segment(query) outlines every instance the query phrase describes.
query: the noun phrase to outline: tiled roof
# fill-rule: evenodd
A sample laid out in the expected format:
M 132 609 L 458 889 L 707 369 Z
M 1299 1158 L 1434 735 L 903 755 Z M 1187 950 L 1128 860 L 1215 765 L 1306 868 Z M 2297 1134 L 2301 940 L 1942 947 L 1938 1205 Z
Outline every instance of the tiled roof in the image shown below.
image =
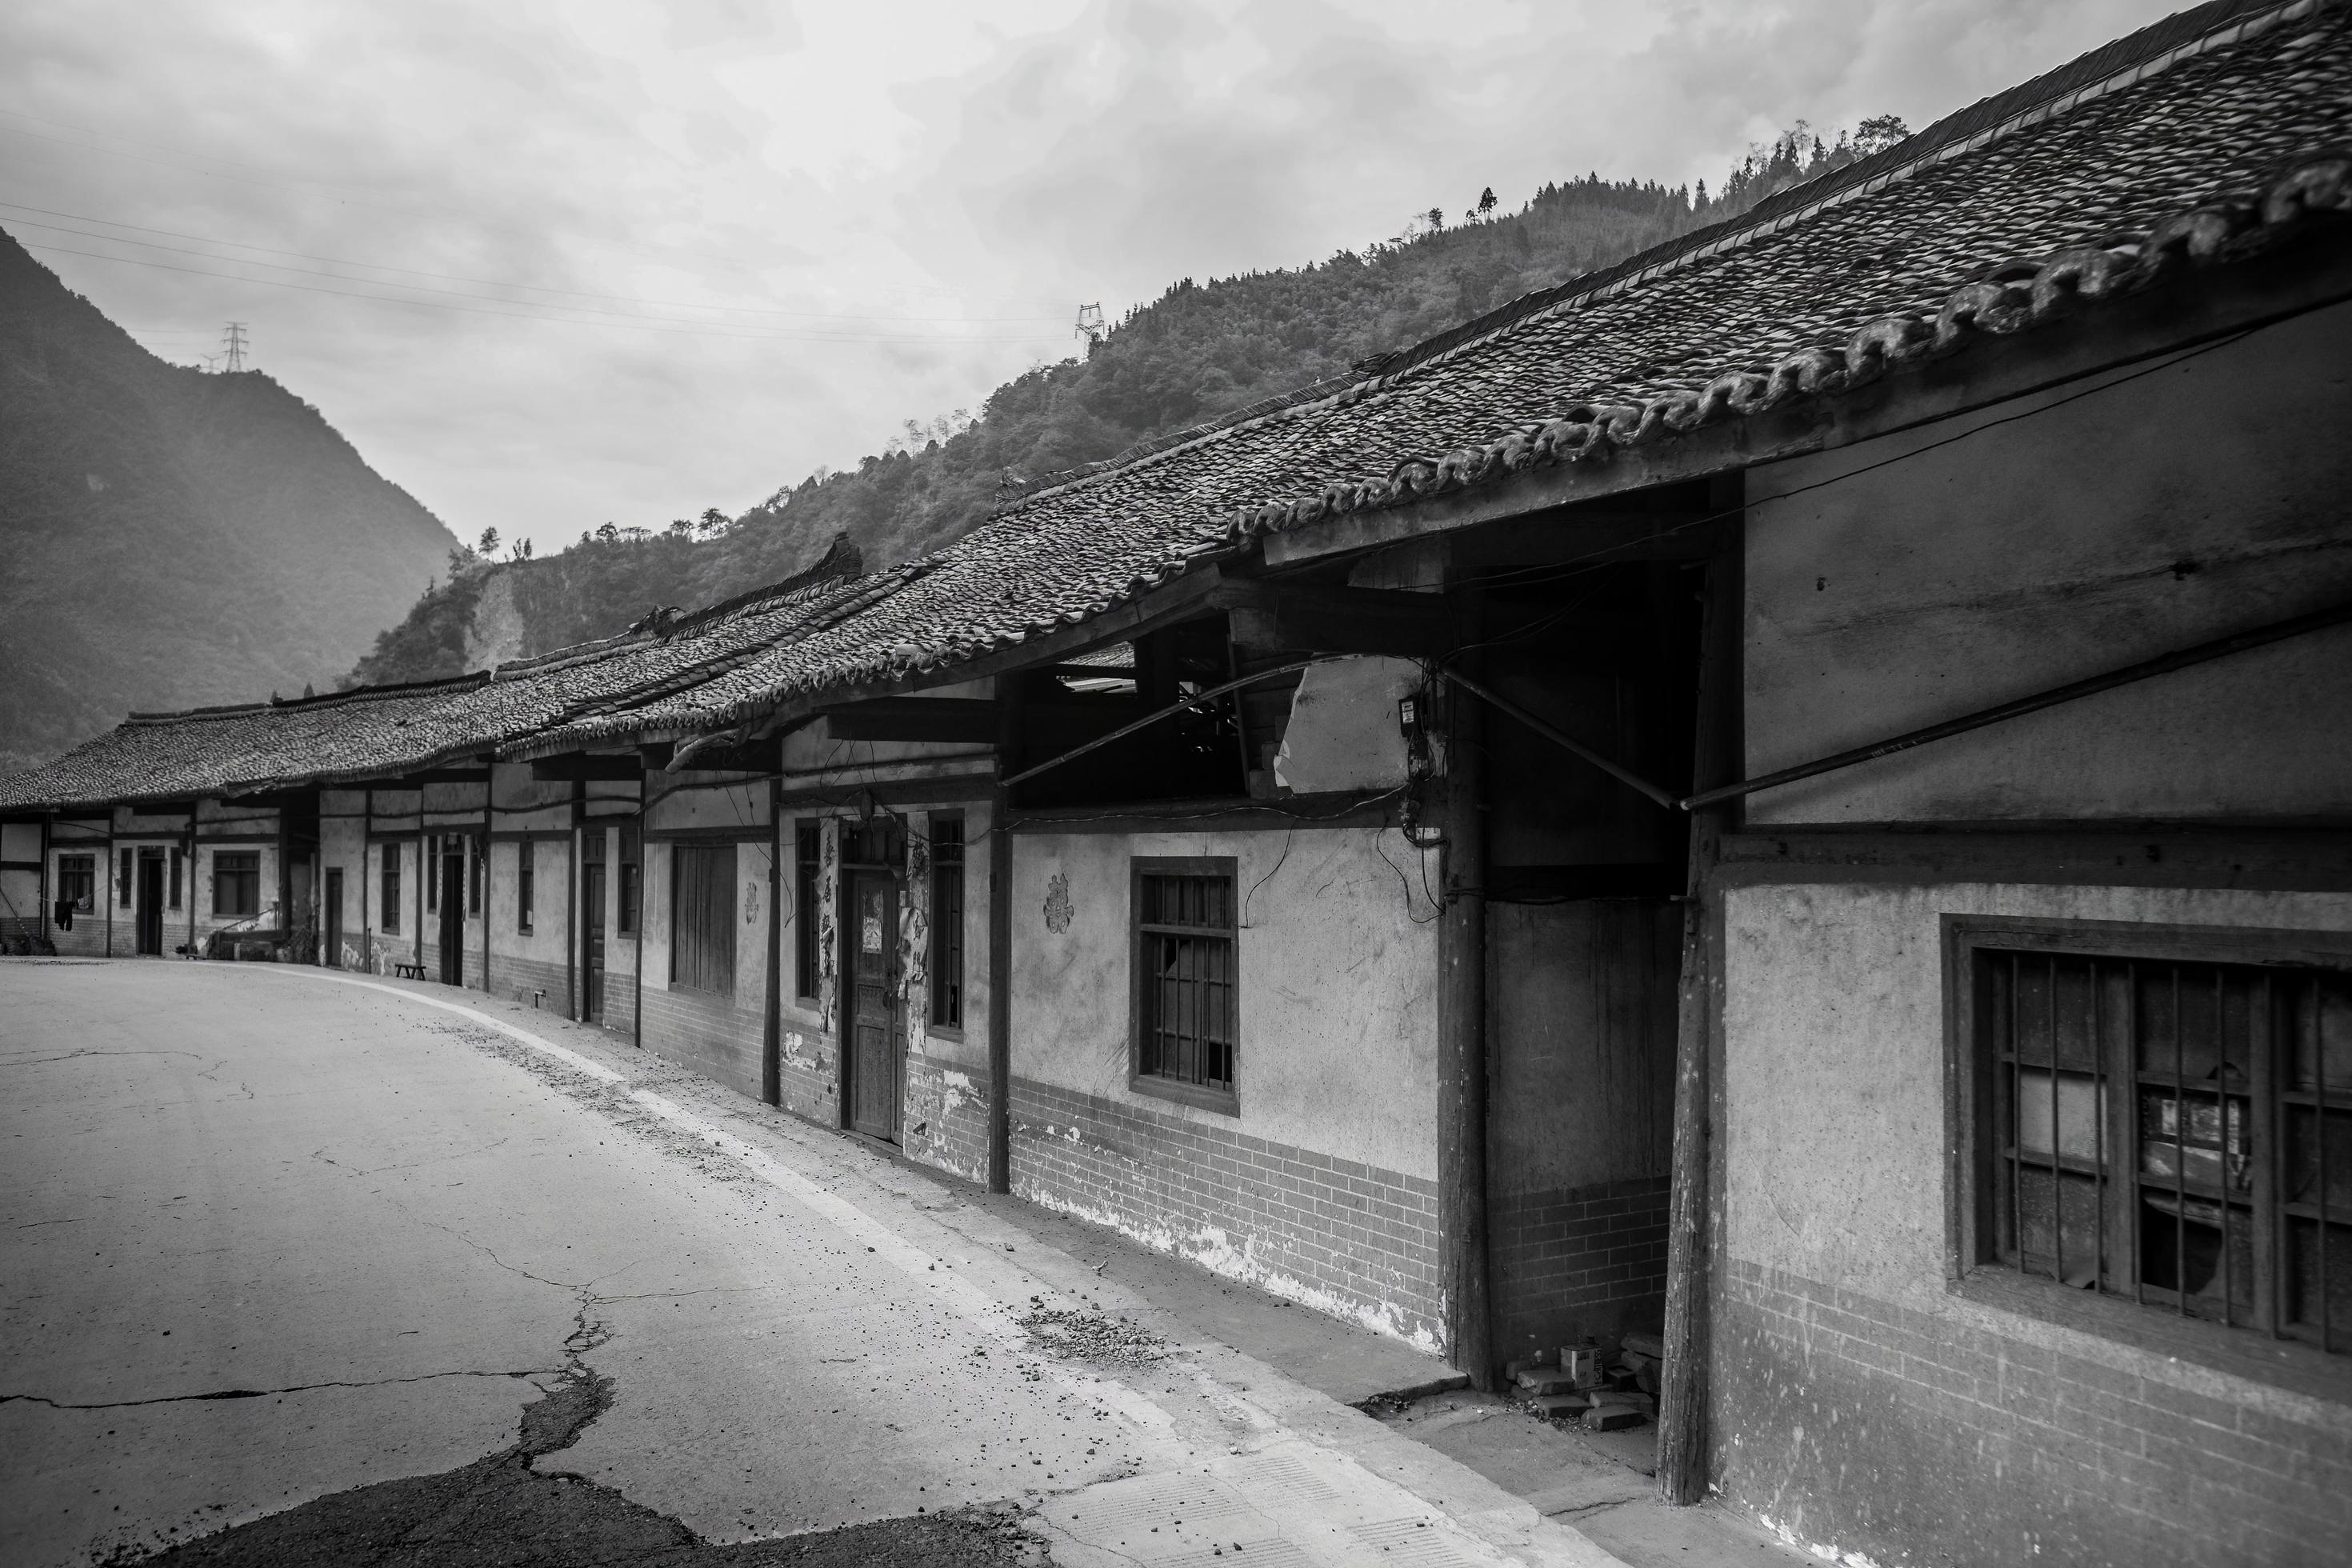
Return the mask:
M 954 665 L 1100 614 L 1258 533 L 1479 484 L 1534 465 L 1603 461 L 1612 451 L 1873 381 L 1906 361 L 1948 354 L 2185 269 L 2255 253 L 2315 215 L 2351 208 L 2352 31 L 2342 0 L 2264 5 L 2221 0 L 2166 21 L 1955 116 L 1865 163 L 1776 197 L 1745 216 L 1456 329 L 1354 384 L 1322 387 L 1053 484 L 1014 503 L 960 542 L 907 568 L 904 582 L 871 606 L 662 700 L 602 715 L 529 743 L 532 752 L 626 733 L 680 734 L 727 729 L 846 686 L 951 675 Z
M 0 810 L 68 809 L 109 804 L 236 794 L 397 774 L 483 755 L 502 745 L 616 704 L 644 703 L 781 646 L 867 603 L 888 578 L 807 574 L 695 615 L 662 620 L 658 626 L 450 680 L 346 692 L 288 702 L 132 716 L 117 728 L 41 767 L 0 781 Z
M 43 768 L 0 784 L 0 809 L 158 797 L 399 773 L 490 751 L 517 758 L 645 738 L 719 733 L 856 686 L 950 679 L 971 659 L 1095 617 L 1263 533 L 1486 482 L 1535 465 L 1603 462 L 1613 451 L 1871 382 L 1904 362 L 1952 353 L 2181 271 L 2257 253 L 2320 216 L 2352 210 L 2352 25 L 2345 0 L 2216 0 L 1964 111 L 1871 160 L 1774 198 L 1746 216 L 1442 334 L 1351 384 L 1319 386 L 1048 484 L 940 552 L 887 573 L 781 585 L 688 617 L 652 617 L 628 636 L 436 688 L 355 693 L 304 703 L 136 721 Z

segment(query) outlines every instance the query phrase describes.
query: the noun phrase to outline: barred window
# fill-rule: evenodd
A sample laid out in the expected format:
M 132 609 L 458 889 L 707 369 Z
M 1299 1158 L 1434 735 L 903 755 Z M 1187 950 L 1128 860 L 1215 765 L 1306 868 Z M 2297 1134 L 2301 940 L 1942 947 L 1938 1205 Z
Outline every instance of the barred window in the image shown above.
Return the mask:
M 517 881 L 518 931 L 526 933 L 531 931 L 534 913 L 536 846 L 532 841 L 526 839 L 517 842 L 518 866 Z
M 1238 1015 L 1234 870 L 1232 859 L 1139 859 L 1135 864 L 1135 1034 L 1132 1087 L 1224 1110 L 1234 1110 Z
M 930 827 L 931 858 L 929 968 L 930 985 L 929 1021 L 932 1026 L 960 1028 L 963 1025 L 965 857 L 964 823 L 961 816 L 932 816 Z
M 1976 1053 L 1977 1230 L 1979 1258 L 2069 1288 L 2338 1352 L 2352 1349 L 2352 956 L 2343 963 L 2234 962 L 2157 952 L 2083 952 L 2098 939 L 2053 927 L 2041 942 L 1987 935 L 1968 948 Z
M 814 1004 L 817 996 L 820 965 L 818 924 L 821 892 L 821 823 L 812 818 L 795 821 L 794 936 L 795 996 Z
M 400 845 L 387 841 L 382 845 L 381 869 L 381 889 L 379 930 L 394 934 L 400 931 L 401 870 Z M 433 881 L 428 869 L 424 880 L 429 891 Z
M 213 858 L 213 914 L 219 918 L 246 918 L 258 913 L 259 857 L 257 852 L 215 851 Z
M 680 842 L 672 846 L 671 981 L 679 987 L 731 996 L 734 987 L 736 941 L 733 914 L 736 876 L 736 845 L 701 845 Z
M 184 849 L 175 846 L 169 849 L 168 908 L 178 910 L 182 906 Z

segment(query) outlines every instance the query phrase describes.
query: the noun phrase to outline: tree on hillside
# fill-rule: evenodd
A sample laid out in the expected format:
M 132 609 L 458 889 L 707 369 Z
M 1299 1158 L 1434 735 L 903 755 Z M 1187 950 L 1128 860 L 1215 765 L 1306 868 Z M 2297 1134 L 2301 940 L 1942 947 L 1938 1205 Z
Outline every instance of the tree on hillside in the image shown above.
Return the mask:
M 793 575 L 838 532 L 877 570 L 942 547 L 1046 478 L 1317 382 L 1352 375 L 1365 360 L 1414 343 L 1527 293 L 1550 289 L 1741 213 L 1777 192 L 1844 166 L 1905 133 L 1900 120 L 1881 115 L 1854 133 L 1827 137 L 1801 123 L 1753 149 L 1720 186 L 1604 179 L 1595 172 L 1547 184 L 1513 212 L 1483 187 L 1470 221 L 1447 228 L 1442 208 L 1415 213 L 1405 233 L 1307 265 L 1207 281 L 1180 278 L 1160 296 L 1121 312 L 1089 356 L 1037 365 L 1000 385 L 977 410 L 902 424 L 878 452 L 838 470 L 823 465 L 730 519 L 715 506 L 655 533 L 608 524 L 572 548 L 509 572 L 529 654 L 615 633 L 643 617 L 648 605 L 710 604 Z M 446 639 L 420 637 L 401 647 L 447 648 Z
M 494 554 L 499 547 L 500 539 L 498 530 L 493 526 L 485 528 L 480 537 L 478 547 L 478 552 L 485 557 Z

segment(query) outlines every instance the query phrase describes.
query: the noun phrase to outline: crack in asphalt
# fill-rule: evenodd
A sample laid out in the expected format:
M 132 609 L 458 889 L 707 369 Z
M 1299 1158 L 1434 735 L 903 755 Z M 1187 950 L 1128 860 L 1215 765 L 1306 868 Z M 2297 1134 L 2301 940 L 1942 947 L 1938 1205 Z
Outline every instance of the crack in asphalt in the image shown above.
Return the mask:
M 470 1377 L 516 1379 L 564 1373 L 566 1366 L 507 1370 L 462 1369 L 373 1380 L 335 1380 L 265 1389 L 230 1389 L 113 1402 L 73 1403 L 31 1394 L 0 1394 L 0 1403 L 31 1403 L 61 1411 L 102 1411 L 181 1403 L 227 1401 L 268 1397 L 327 1389 L 361 1389 Z

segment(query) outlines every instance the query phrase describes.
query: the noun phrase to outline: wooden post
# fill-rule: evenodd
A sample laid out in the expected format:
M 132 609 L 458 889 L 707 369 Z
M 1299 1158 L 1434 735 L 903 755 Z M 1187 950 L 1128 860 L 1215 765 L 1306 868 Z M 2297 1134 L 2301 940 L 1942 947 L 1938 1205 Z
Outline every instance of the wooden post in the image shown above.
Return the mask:
M 1013 971 L 1012 953 L 1013 839 L 1011 830 L 1012 790 L 1000 786 L 994 793 L 989 828 L 989 1074 L 990 1078 L 988 1191 L 1003 1194 L 1011 1192 L 1010 1161 L 1011 1033 Z M 1022 719 L 1021 675 L 1016 671 L 995 676 L 999 723 L 996 761 L 1000 779 L 1019 770 Z
M 583 1021 L 584 1007 L 583 976 L 578 971 L 583 930 L 583 848 L 585 780 L 572 781 L 570 818 L 571 831 L 567 840 L 565 951 L 567 1016 L 573 1021 Z
M 1437 1135 L 1441 1288 L 1449 1359 L 1477 1391 L 1489 1390 L 1494 1379 L 1487 1268 L 1486 1135 L 1487 1107 L 1483 708 L 1475 697 L 1449 684 L 1445 695 L 1446 713 L 1444 905 L 1439 924 Z M 1475 647 L 1483 623 L 1478 589 L 1458 590 L 1458 642 Z M 1481 663 L 1474 652 L 1461 661 L 1475 679 Z
M 1709 1342 L 1711 1146 L 1715 1134 L 1711 1063 L 1715 1021 L 1719 1016 L 1723 984 L 1714 937 L 1713 874 L 1728 804 L 1695 812 L 1690 827 L 1678 1007 L 1668 1245 L 1668 1273 L 1659 1417 L 1657 1496 L 1664 1503 L 1680 1507 L 1702 1500 L 1706 1486 L 1706 1415 Z M 1709 788 L 1737 773 L 1738 658 L 1742 610 L 1738 557 L 1724 554 L 1706 566 L 1694 764 L 1695 789 Z
M 761 1100 L 770 1105 L 781 1105 L 781 983 L 782 968 L 781 870 L 784 820 L 781 810 L 782 777 L 771 777 L 769 784 L 771 822 L 767 911 L 769 929 L 762 1045 Z

